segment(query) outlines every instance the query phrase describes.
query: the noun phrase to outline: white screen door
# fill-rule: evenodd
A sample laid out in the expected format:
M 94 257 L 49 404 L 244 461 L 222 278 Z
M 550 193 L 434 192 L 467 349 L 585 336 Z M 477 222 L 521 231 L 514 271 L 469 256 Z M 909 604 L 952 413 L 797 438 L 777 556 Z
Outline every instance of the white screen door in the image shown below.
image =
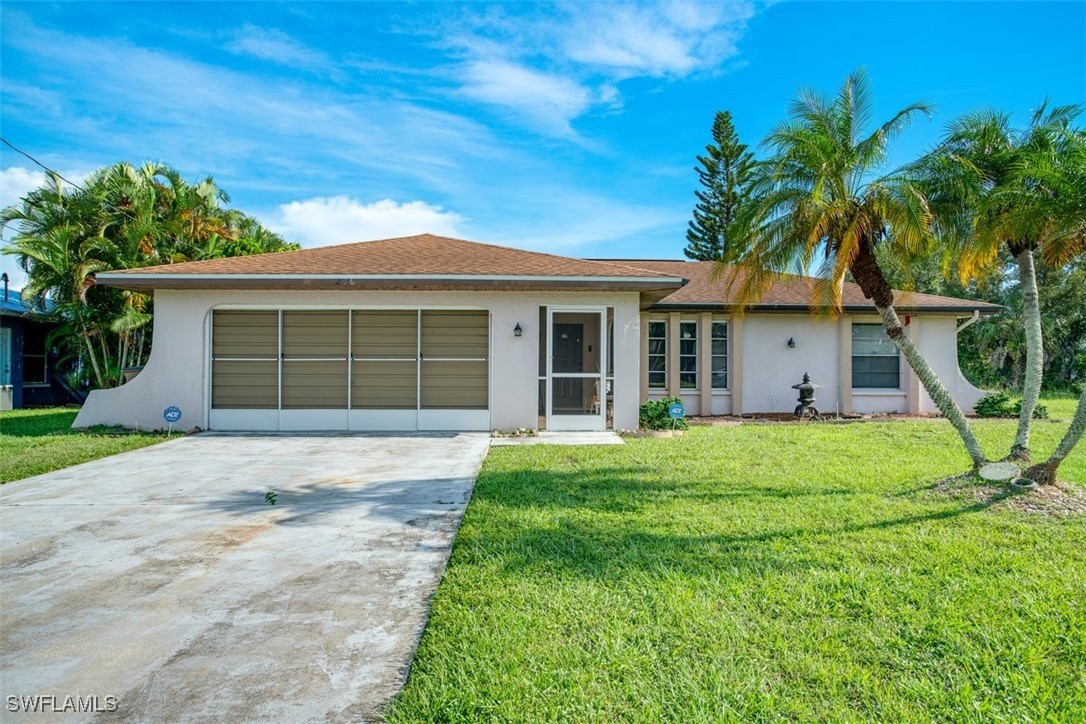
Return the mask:
M 577 308 L 553 307 L 548 309 L 546 417 L 548 430 L 601 431 L 606 428 L 606 363 L 607 357 L 605 328 L 606 324 L 606 309 L 594 307 Z

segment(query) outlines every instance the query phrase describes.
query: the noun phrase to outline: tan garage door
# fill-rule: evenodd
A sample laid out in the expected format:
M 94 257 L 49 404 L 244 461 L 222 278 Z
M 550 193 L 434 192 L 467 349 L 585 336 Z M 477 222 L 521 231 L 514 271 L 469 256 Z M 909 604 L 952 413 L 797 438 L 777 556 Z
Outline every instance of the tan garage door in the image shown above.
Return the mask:
M 256 430 L 489 430 L 489 314 L 483 310 L 218 310 L 213 313 L 211 396 L 213 429 Z

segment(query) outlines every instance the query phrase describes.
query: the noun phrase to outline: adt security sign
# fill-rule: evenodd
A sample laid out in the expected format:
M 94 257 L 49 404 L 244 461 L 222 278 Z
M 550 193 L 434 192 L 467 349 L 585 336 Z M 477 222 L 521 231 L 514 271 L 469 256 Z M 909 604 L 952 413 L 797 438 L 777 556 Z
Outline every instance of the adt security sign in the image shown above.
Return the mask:
M 685 410 L 682 402 L 674 402 L 669 405 L 668 411 L 671 418 L 676 420 L 685 417 Z
M 169 406 L 164 411 L 163 416 L 165 421 L 171 425 L 180 421 L 183 412 L 176 406 Z

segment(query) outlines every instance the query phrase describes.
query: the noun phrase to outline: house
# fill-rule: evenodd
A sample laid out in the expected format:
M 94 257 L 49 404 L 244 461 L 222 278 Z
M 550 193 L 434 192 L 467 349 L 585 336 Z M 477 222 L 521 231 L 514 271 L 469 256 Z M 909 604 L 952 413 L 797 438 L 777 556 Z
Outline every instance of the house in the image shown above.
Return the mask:
M 77 427 L 103 423 L 160 429 L 166 407 L 180 410 L 179 427 L 230 430 L 481 430 L 543 427 L 552 430 L 635 429 L 641 401 L 670 394 L 681 395 L 690 415 L 792 411 L 796 384 L 806 370 L 821 387 L 818 403 L 823 410 L 929 412 L 934 407 L 881 330 L 874 309 L 852 285 L 846 289 L 844 314 L 835 319 L 808 312 L 809 280 L 797 276 L 781 281 L 745 315 L 737 314 L 708 263 L 576 259 L 424 234 L 416 236 L 245 257 L 201 261 L 98 274 L 97 283 L 155 295 L 154 348 L 144 371 L 122 387 L 92 392 L 75 423 Z M 965 300 L 916 294 L 901 299 L 908 329 L 960 403 L 969 408 L 980 395 L 957 371 L 956 337 L 960 324 L 999 307 Z
M 7 275 L 3 274 L 4 289 L 0 297 L 0 410 L 19 409 L 26 407 L 60 405 L 76 401 L 57 371 L 57 353 L 48 343 L 48 337 L 57 324 L 48 319 L 46 310 L 37 309 L 25 301 L 20 291 L 8 289 Z

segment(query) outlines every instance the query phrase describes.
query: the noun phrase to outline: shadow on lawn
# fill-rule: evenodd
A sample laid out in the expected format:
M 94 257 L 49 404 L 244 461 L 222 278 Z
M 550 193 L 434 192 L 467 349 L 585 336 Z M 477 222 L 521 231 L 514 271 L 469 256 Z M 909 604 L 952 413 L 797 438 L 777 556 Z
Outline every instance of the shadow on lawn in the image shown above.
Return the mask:
M 72 408 L 63 408 L 28 415 L 12 414 L 3 415 L 0 419 L 0 435 L 16 437 L 36 437 L 46 435 L 53 435 L 74 434 L 71 425 L 78 413 L 78 409 Z
M 849 496 L 864 493 L 848 488 L 805 485 L 797 482 L 787 487 L 750 484 L 743 486 L 721 480 L 718 490 L 705 490 L 707 486 L 715 485 L 716 481 L 702 477 L 680 481 L 662 480 L 638 467 L 594 468 L 567 473 L 529 469 L 483 474 L 476 488 L 475 499 L 504 507 L 548 509 L 567 508 L 602 512 L 631 513 L 669 500 L 709 503 L 720 501 L 771 499 L 783 500 L 827 496 Z
M 489 556 L 503 557 L 506 571 L 551 570 L 592 578 L 620 578 L 632 571 L 680 571 L 700 575 L 728 567 L 753 570 L 808 570 L 835 564 L 813 549 L 835 544 L 841 536 L 948 520 L 985 510 L 1016 493 L 1004 490 L 986 499 L 939 510 L 870 520 L 838 521 L 827 515 L 809 524 L 755 532 L 704 534 L 659 531 L 682 524 L 681 513 L 667 510 L 666 499 L 699 504 L 720 501 L 719 515 L 725 520 L 731 512 L 727 502 L 796 499 L 803 515 L 819 496 L 861 496 L 856 506 L 840 506 L 841 516 L 866 516 L 865 501 L 873 496 L 867 491 L 814 487 L 791 489 L 755 487 L 706 492 L 697 485 L 653 482 L 638 478 L 636 471 L 612 469 L 565 476 L 552 473 L 522 471 L 516 475 L 517 485 L 510 489 L 495 478 L 476 488 L 475 501 L 500 508 L 570 508 L 570 514 L 558 517 L 554 526 L 517 525 L 522 518 L 515 516 L 506 524 L 486 529 L 486 538 L 478 540 Z M 659 514 L 639 517 L 581 516 L 574 509 L 597 513 L 636 513 L 661 504 Z M 692 524 L 704 527 L 709 520 L 702 512 Z M 624 502 L 614 500 L 628 494 L 633 498 Z

